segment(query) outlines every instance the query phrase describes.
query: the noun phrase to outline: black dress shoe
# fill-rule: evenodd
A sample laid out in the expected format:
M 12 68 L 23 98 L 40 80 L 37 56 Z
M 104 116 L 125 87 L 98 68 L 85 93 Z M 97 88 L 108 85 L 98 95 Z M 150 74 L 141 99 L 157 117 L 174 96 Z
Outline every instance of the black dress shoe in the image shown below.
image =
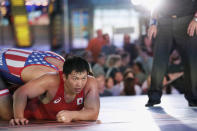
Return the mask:
M 152 101 L 154 100 L 149 100 L 147 104 L 144 106 L 148 107 L 152 107 L 157 104 L 160 104 L 162 102 L 160 100 L 156 100 Z
M 187 104 L 191 107 L 197 107 L 197 103 L 191 102 L 190 102 Z

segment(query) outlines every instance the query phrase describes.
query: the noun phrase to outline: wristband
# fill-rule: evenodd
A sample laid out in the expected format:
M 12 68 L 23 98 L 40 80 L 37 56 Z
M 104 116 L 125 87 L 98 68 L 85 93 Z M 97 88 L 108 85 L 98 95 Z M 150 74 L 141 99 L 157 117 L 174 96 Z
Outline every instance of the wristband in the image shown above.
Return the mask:
M 157 20 L 154 18 L 153 17 L 150 21 L 150 25 L 157 25 Z

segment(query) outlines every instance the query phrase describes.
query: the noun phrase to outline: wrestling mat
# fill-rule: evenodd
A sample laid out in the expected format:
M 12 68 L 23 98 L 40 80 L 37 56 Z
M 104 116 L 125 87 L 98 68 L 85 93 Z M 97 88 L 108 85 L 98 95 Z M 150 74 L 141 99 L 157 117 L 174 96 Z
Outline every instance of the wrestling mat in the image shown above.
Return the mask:
M 188 107 L 187 101 L 185 100 L 183 95 L 162 95 L 162 103 L 154 107 L 149 108 L 144 106 L 148 99 L 146 95 L 142 96 L 136 96 L 104 97 L 101 98 L 101 107 L 99 117 L 97 121 L 81 121 L 69 123 L 58 123 L 54 121 L 30 121 L 30 124 L 23 126 L 14 126 L 12 127 L 8 125 L 8 122 L 0 121 L 0 130 L 7 131 L 5 130 L 14 131 L 73 131 L 145 131 L 143 130 L 150 131 L 197 131 L 197 107 Z

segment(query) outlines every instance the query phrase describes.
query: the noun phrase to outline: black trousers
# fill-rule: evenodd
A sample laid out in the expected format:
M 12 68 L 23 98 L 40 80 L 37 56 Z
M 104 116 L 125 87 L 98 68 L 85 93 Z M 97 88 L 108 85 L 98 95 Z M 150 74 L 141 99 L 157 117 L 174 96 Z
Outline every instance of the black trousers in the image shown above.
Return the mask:
M 161 98 L 162 92 L 162 82 L 168 66 L 169 58 L 172 47 L 176 47 L 176 48 L 179 52 L 182 58 L 184 64 L 185 92 L 185 98 L 189 101 L 195 101 L 197 104 L 197 39 L 196 32 L 194 37 L 189 37 L 187 33 L 187 29 L 193 17 L 193 15 L 191 16 L 187 16 L 175 18 L 159 18 L 158 21 L 158 30 L 155 42 L 154 51 L 154 56 L 153 67 L 151 75 L 151 86 L 148 92 L 149 99 L 152 100 L 157 100 Z

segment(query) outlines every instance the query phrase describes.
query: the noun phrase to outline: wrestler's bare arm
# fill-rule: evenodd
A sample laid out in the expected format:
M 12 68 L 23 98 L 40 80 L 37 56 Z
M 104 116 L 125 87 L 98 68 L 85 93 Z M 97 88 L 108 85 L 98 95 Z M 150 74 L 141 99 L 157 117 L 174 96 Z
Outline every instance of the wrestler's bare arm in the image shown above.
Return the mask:
M 100 102 L 98 90 L 97 83 L 95 79 L 96 78 L 91 77 L 87 79 L 89 80 L 88 81 L 85 88 L 84 108 L 82 110 L 78 111 L 69 111 L 65 110 L 61 111 L 57 114 L 57 121 L 62 122 L 69 122 L 79 120 L 97 120 L 99 112 L 100 106 Z
M 26 118 L 24 118 L 24 112 L 27 102 L 28 97 L 30 99 L 37 97 L 41 95 L 47 91 L 49 91 L 49 88 L 55 84 L 54 82 L 56 81 L 56 82 L 58 81 L 53 79 L 57 77 L 55 77 L 55 73 L 48 73 L 38 78 L 31 81 L 30 81 L 15 91 L 13 98 L 13 104 L 14 120 L 13 118 L 10 122 L 11 125 L 20 125 L 20 123 L 23 124 L 27 124 L 28 122 Z

